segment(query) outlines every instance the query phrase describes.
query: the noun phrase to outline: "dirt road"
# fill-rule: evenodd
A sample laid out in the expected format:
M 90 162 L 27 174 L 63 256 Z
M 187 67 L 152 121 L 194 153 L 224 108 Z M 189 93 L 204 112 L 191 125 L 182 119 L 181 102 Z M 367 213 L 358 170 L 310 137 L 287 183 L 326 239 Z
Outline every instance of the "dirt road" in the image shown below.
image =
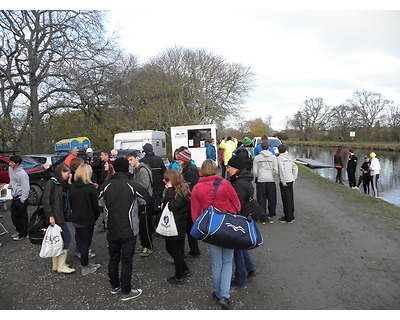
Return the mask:
M 362 205 L 354 205 L 300 177 L 295 185 L 296 222 L 290 225 L 276 223 L 259 226 L 264 236 L 264 244 L 250 253 L 259 271 L 258 275 L 249 281 L 247 289 L 231 289 L 232 309 L 271 310 L 371 310 L 400 309 L 400 230 L 394 227 L 392 223 L 376 216 Z M 212 286 L 209 255 L 205 244 L 201 242 L 202 258 L 187 260 L 193 273 L 184 286 L 171 286 L 164 280 L 173 274 L 173 266 L 166 261 L 167 255 L 162 238 L 155 238 L 155 253 L 146 258 L 134 256 L 134 268 L 133 285 L 143 289 L 140 299 L 123 302 L 109 293 L 110 287 L 107 278 L 107 247 L 104 233 L 95 231 L 92 248 L 97 254 L 93 261 L 102 265 L 97 273 L 83 278 L 78 272 L 69 276 L 51 272 L 51 259 L 39 259 L 40 246 L 34 246 L 27 240 L 16 242 L 8 235 L 0 237 L 3 245 L 0 249 L 0 310 L 26 309 L 85 310 L 123 309 L 152 310 L 220 310 L 219 306 L 211 300 Z M 10 232 L 14 233 L 9 212 L 3 212 L 2 222 Z M 71 254 L 68 260 L 73 267 L 79 267 L 79 261 Z M 278 200 L 278 217 L 282 216 L 282 205 Z

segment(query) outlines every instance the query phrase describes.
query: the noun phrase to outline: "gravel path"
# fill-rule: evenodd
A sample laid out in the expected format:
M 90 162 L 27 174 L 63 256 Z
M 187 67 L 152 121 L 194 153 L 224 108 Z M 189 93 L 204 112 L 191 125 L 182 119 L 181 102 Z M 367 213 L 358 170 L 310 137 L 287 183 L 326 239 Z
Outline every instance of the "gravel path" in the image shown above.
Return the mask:
M 342 310 L 400 309 L 400 231 L 387 221 L 374 216 L 367 208 L 344 201 L 334 194 L 303 179 L 298 179 L 294 187 L 296 212 L 296 222 L 290 225 L 277 223 L 265 225 L 258 225 L 264 236 L 264 244 L 250 253 L 259 271 L 258 275 L 249 281 L 247 289 L 231 289 L 231 303 L 233 309 L 268 310 Z M 0 249 L 0 309 L 5 310 L 87 310 L 121 309 L 152 310 L 217 310 L 221 308 L 211 300 L 212 286 L 209 255 L 205 244 L 201 243 L 202 256 L 197 259 L 187 259 L 193 273 L 184 286 L 171 286 L 164 280 L 173 274 L 173 266 L 166 261 L 167 255 L 162 238 L 154 238 L 155 253 L 146 258 L 134 257 L 133 285 L 143 289 L 142 297 L 124 303 L 116 296 L 111 295 L 107 274 L 107 246 L 104 232 L 95 231 L 92 247 L 96 255 L 93 261 L 102 265 L 96 273 L 85 277 L 80 276 L 79 260 L 70 254 L 68 262 L 79 271 L 70 275 L 59 274 L 51 272 L 51 259 L 43 259 L 39 257 L 40 246 L 33 245 L 27 240 L 14 242 L 8 234 L 0 237 L 3 245 Z M 14 234 L 9 212 L 5 211 L 0 221 Z M 282 204 L 278 199 L 278 219 L 282 214 Z

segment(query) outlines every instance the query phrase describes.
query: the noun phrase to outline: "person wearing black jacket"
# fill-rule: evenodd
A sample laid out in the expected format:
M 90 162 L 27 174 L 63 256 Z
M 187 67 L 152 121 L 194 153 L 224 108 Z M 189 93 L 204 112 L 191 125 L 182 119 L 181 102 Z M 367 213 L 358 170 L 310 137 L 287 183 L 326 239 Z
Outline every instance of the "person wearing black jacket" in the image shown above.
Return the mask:
M 138 297 L 143 293 L 141 289 L 131 289 L 132 266 L 132 262 L 135 251 L 136 240 L 139 232 L 139 220 L 138 216 L 139 204 L 145 205 L 151 201 L 151 197 L 147 190 L 137 182 L 130 180 L 129 167 L 129 162 L 126 158 L 122 157 L 114 160 L 114 169 L 115 173 L 112 178 L 104 183 L 99 190 L 99 197 L 104 199 L 106 215 L 105 221 L 106 225 L 109 255 L 108 274 L 110 283 L 112 287 L 111 294 L 117 294 L 120 290 L 122 293 L 121 301 L 127 301 Z M 119 275 L 119 265 L 121 262 L 121 271 Z
M 245 168 L 245 159 L 240 155 L 235 155 L 228 161 L 227 172 L 230 177 L 230 181 L 238 196 L 242 209 L 248 200 L 254 197 L 254 189 L 252 184 L 253 174 Z M 257 272 L 255 266 L 249 254 L 248 250 L 234 250 L 235 270 L 235 276 L 230 285 L 240 288 L 247 288 L 247 277 L 253 277 Z
M 355 175 L 357 164 L 357 156 L 351 148 L 348 150 L 349 154 L 347 166 L 347 170 L 349 182 L 349 186 L 353 189 L 357 189 L 356 184 L 356 182 L 357 184 Z
M 166 279 L 169 284 L 183 284 L 183 278 L 191 273 L 184 259 L 184 249 L 186 229 L 190 208 L 190 192 L 188 184 L 185 182 L 181 173 L 175 169 L 167 170 L 164 176 L 164 182 L 168 188 L 162 202 L 162 208 L 168 205 L 169 210 L 171 210 L 173 214 L 178 233 L 178 236 L 165 237 L 166 250 L 171 255 L 174 260 L 175 268 L 175 275 Z
M 198 182 L 199 180 L 199 171 L 196 165 L 192 164 L 191 153 L 187 148 L 178 153 L 177 158 L 178 163 L 181 167 L 181 172 L 185 181 L 188 185 L 191 192 L 193 188 Z M 189 251 L 187 256 L 196 258 L 201 256 L 200 250 L 198 244 L 198 240 L 193 237 L 190 233 L 191 227 L 192 229 L 193 222 L 191 218 L 191 212 L 188 217 L 187 226 L 187 235 L 189 247 Z
M 164 173 L 166 172 L 166 168 L 164 163 L 161 157 L 156 155 L 153 151 L 153 147 L 150 143 L 146 143 L 143 147 L 143 151 L 147 154 L 139 161 L 146 164 L 150 167 L 152 172 L 153 186 L 153 198 L 156 209 L 158 208 L 158 210 L 154 210 L 152 214 L 156 214 L 160 212 L 159 206 L 161 202 L 162 196 L 165 186 L 163 181 L 164 177 Z
M 89 250 L 92 239 L 94 226 L 101 212 L 101 208 L 98 204 L 98 192 L 91 180 L 93 171 L 89 164 L 82 164 L 77 169 L 74 176 L 75 182 L 71 185 L 69 193 L 72 211 L 71 220 L 74 226 L 79 246 L 80 257 L 81 263 L 81 275 L 87 275 L 95 272 L 100 266 L 89 261 Z

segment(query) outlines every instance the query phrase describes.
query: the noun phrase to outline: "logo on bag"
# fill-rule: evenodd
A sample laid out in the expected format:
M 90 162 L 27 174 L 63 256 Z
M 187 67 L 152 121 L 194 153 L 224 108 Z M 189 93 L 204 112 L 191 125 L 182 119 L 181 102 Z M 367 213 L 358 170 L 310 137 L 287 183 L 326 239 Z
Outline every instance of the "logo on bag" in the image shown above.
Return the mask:
M 165 216 L 163 217 L 164 227 L 168 228 L 172 226 L 169 225 L 169 220 L 170 220 L 168 216 Z
M 241 231 L 242 233 L 246 233 L 245 229 L 241 226 L 236 226 L 230 223 L 226 223 L 226 226 L 231 228 L 235 231 Z
M 60 242 L 61 237 L 58 235 L 55 236 L 47 235 L 45 237 L 45 242 L 52 245 L 57 243 Z

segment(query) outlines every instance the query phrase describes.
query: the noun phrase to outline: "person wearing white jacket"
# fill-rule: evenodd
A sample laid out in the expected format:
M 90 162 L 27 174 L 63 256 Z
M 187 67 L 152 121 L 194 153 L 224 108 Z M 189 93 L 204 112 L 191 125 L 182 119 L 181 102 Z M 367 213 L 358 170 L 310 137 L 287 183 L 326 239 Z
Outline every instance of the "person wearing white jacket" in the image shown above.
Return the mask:
M 277 195 L 276 186 L 274 179 L 274 177 L 278 175 L 278 166 L 277 157 L 268 150 L 270 146 L 269 141 L 263 141 L 261 144 L 262 152 L 254 158 L 252 171 L 254 176 L 256 179 L 256 186 L 257 200 L 260 204 L 266 214 L 267 212 L 267 206 L 266 204 L 268 200 L 268 215 L 269 216 L 265 215 L 265 219 L 261 220 L 264 225 L 266 222 L 273 223 L 273 218 L 276 214 Z
M 371 183 L 373 192 L 375 197 L 378 197 L 378 193 L 377 184 L 379 177 L 381 167 L 380 162 L 378 158 L 376 158 L 376 155 L 373 151 L 370 155 L 371 159 L 370 167 L 371 171 Z
M 284 216 L 278 220 L 282 223 L 294 223 L 294 201 L 293 184 L 297 178 L 298 172 L 298 168 L 297 166 L 288 155 L 286 145 L 282 144 L 278 147 L 279 155 L 277 158 L 278 162 L 279 175 L 281 196 L 283 205 Z

